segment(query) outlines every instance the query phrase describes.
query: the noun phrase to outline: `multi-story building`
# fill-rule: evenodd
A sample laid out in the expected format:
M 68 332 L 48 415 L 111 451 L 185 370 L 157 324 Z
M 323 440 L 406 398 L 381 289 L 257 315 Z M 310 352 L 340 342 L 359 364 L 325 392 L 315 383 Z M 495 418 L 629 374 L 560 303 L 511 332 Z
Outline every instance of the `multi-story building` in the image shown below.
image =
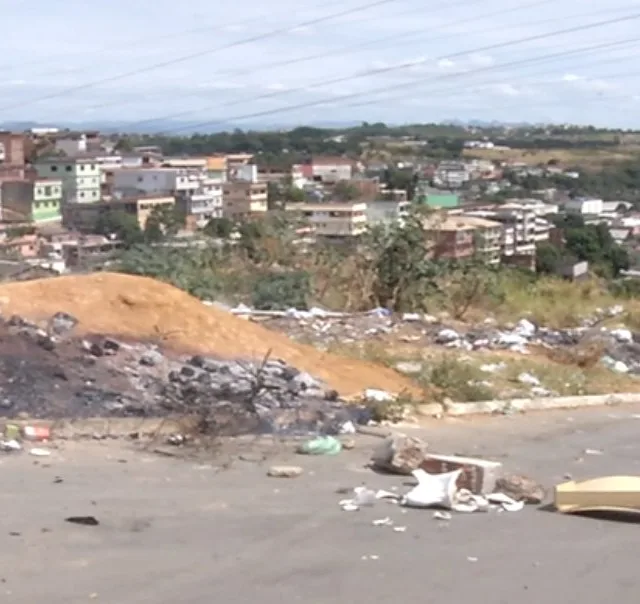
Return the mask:
M 351 180 L 354 173 L 354 162 L 348 158 L 340 157 L 333 157 L 317 156 L 312 158 L 311 164 L 311 176 L 314 181 L 326 183 L 335 183 L 340 181 Z
M 90 233 L 94 232 L 99 219 L 106 214 L 120 212 L 135 216 L 140 228 L 144 229 L 150 215 L 156 208 L 175 207 L 175 197 L 166 195 L 140 195 L 98 202 L 93 204 L 67 204 L 63 206 L 63 224 L 68 228 L 84 233 Z
M 1 196 L 1 220 L 8 222 L 21 222 L 26 221 L 37 225 L 54 222 L 60 222 L 62 218 L 61 212 L 63 184 L 61 180 L 35 179 L 37 180 L 25 180 L 5 181 L 0 184 Z
M 451 216 L 444 214 L 437 214 L 424 220 L 423 225 L 428 244 L 429 256 L 435 259 L 463 260 L 473 257 L 475 252 L 475 245 L 474 236 L 476 228 L 462 220 L 460 216 Z
M 0 131 L 0 181 L 7 180 L 23 179 L 25 176 L 25 135 L 3 131 Z
M 226 156 L 211 156 L 206 158 L 207 160 L 206 168 L 207 176 L 210 178 L 223 182 L 227 181 L 227 160 Z
M 387 225 L 395 223 L 402 224 L 408 215 L 410 209 L 411 203 L 407 201 L 376 200 L 366 203 L 366 207 L 367 221 L 369 225 Z
M 101 169 L 94 157 L 72 157 L 66 158 L 52 157 L 38 159 L 34 166 L 39 178 L 61 180 L 63 184 L 63 203 L 94 203 L 101 200 Z
M 464 162 L 454 161 L 442 161 L 438 166 L 433 176 L 433 186 L 451 189 L 456 189 L 461 188 L 464 184 L 470 180 L 470 173 L 468 167 Z
M 220 218 L 223 213 L 223 184 L 221 180 L 208 176 L 206 159 L 203 164 L 191 162 L 190 167 L 167 167 L 125 168 L 113 171 L 112 182 L 112 190 L 125 195 L 146 194 L 166 194 L 174 196 L 178 204 L 188 217 L 192 219 L 196 226 L 204 227 L 211 218 Z
M 351 203 L 295 203 L 286 205 L 286 211 L 301 217 L 304 222 L 308 224 L 313 234 L 318 237 L 339 238 L 357 237 L 365 233 L 368 227 L 367 204 L 363 202 L 353 202 Z
M 579 198 L 567 200 L 564 204 L 564 209 L 567 213 L 583 215 L 600 215 L 603 211 L 603 199 Z
M 223 200 L 224 204 L 223 211 L 223 216 L 233 219 L 262 214 L 266 213 L 268 209 L 267 196 L 267 183 L 262 183 L 239 181 L 227 182 L 223 184 Z

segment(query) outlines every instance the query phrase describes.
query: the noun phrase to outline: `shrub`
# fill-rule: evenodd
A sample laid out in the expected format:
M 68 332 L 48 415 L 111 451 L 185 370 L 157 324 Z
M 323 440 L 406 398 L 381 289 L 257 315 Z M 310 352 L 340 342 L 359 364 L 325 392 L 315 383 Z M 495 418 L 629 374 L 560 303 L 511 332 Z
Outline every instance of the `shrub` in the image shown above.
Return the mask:
M 295 272 L 265 273 L 257 276 L 253 284 L 252 297 L 252 303 L 255 308 L 261 310 L 285 310 L 289 308 L 306 309 L 311 287 L 309 274 L 305 271 L 293 271 Z

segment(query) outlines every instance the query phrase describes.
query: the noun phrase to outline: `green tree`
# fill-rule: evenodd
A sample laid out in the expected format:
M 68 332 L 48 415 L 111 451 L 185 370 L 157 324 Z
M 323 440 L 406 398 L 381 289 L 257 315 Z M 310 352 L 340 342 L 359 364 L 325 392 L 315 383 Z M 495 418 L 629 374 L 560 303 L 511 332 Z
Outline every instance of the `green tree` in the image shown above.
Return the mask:
M 554 245 L 548 242 L 540 242 L 536 248 L 536 272 L 540 274 L 555 274 L 562 259 L 562 252 Z
M 109 237 L 114 236 L 124 244 L 127 248 L 142 242 L 144 238 L 136 217 L 122 211 L 107 211 L 100 215 L 96 223 L 95 232 Z
M 359 189 L 348 181 L 339 181 L 335 186 L 333 190 L 333 195 L 336 200 L 344 202 L 351 201 L 357 199 L 360 195 Z
M 166 205 L 168 206 L 158 206 L 153 209 L 146 221 L 144 233 L 145 239 L 150 242 L 158 242 L 168 238 L 175 237 L 178 233 L 185 225 L 185 216 L 177 207 Z
M 234 231 L 234 223 L 228 218 L 223 217 L 219 218 L 212 218 L 204 228 L 205 234 L 212 237 L 224 239 L 228 239 Z

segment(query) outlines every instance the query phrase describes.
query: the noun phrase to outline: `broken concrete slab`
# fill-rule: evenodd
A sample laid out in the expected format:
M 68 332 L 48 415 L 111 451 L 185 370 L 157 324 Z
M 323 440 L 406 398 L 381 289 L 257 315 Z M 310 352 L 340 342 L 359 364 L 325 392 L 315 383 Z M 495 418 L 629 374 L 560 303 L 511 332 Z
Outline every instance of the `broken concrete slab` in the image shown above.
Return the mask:
M 388 437 L 375 449 L 371 459 L 372 465 L 375 469 L 405 475 L 409 475 L 420 466 L 424 459 L 427 451 L 427 443 L 416 437 L 412 437 L 404 435 L 393 435 Z

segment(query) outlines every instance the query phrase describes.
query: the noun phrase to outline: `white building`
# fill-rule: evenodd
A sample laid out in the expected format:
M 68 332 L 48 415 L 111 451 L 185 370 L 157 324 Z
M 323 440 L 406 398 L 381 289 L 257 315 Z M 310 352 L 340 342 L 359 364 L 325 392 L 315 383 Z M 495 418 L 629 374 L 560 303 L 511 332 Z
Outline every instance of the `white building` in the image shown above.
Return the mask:
M 112 190 L 123 194 L 142 193 L 147 194 L 168 193 L 175 196 L 178 202 L 183 205 L 187 214 L 193 216 L 198 226 L 203 226 L 212 218 L 221 218 L 223 208 L 223 195 L 222 180 L 209 177 L 206 170 L 206 161 L 203 168 L 167 167 L 126 168 L 113 170 Z
M 286 209 L 301 216 L 309 226 L 313 233 L 318 237 L 341 238 L 357 237 L 365 233 L 368 227 L 367 204 L 363 202 L 355 202 L 351 203 L 303 203 L 287 204 Z
M 602 199 L 576 198 L 577 199 L 572 199 L 565 202 L 564 207 L 565 212 L 573 214 L 588 215 L 598 215 L 602 213 L 604 208 Z

